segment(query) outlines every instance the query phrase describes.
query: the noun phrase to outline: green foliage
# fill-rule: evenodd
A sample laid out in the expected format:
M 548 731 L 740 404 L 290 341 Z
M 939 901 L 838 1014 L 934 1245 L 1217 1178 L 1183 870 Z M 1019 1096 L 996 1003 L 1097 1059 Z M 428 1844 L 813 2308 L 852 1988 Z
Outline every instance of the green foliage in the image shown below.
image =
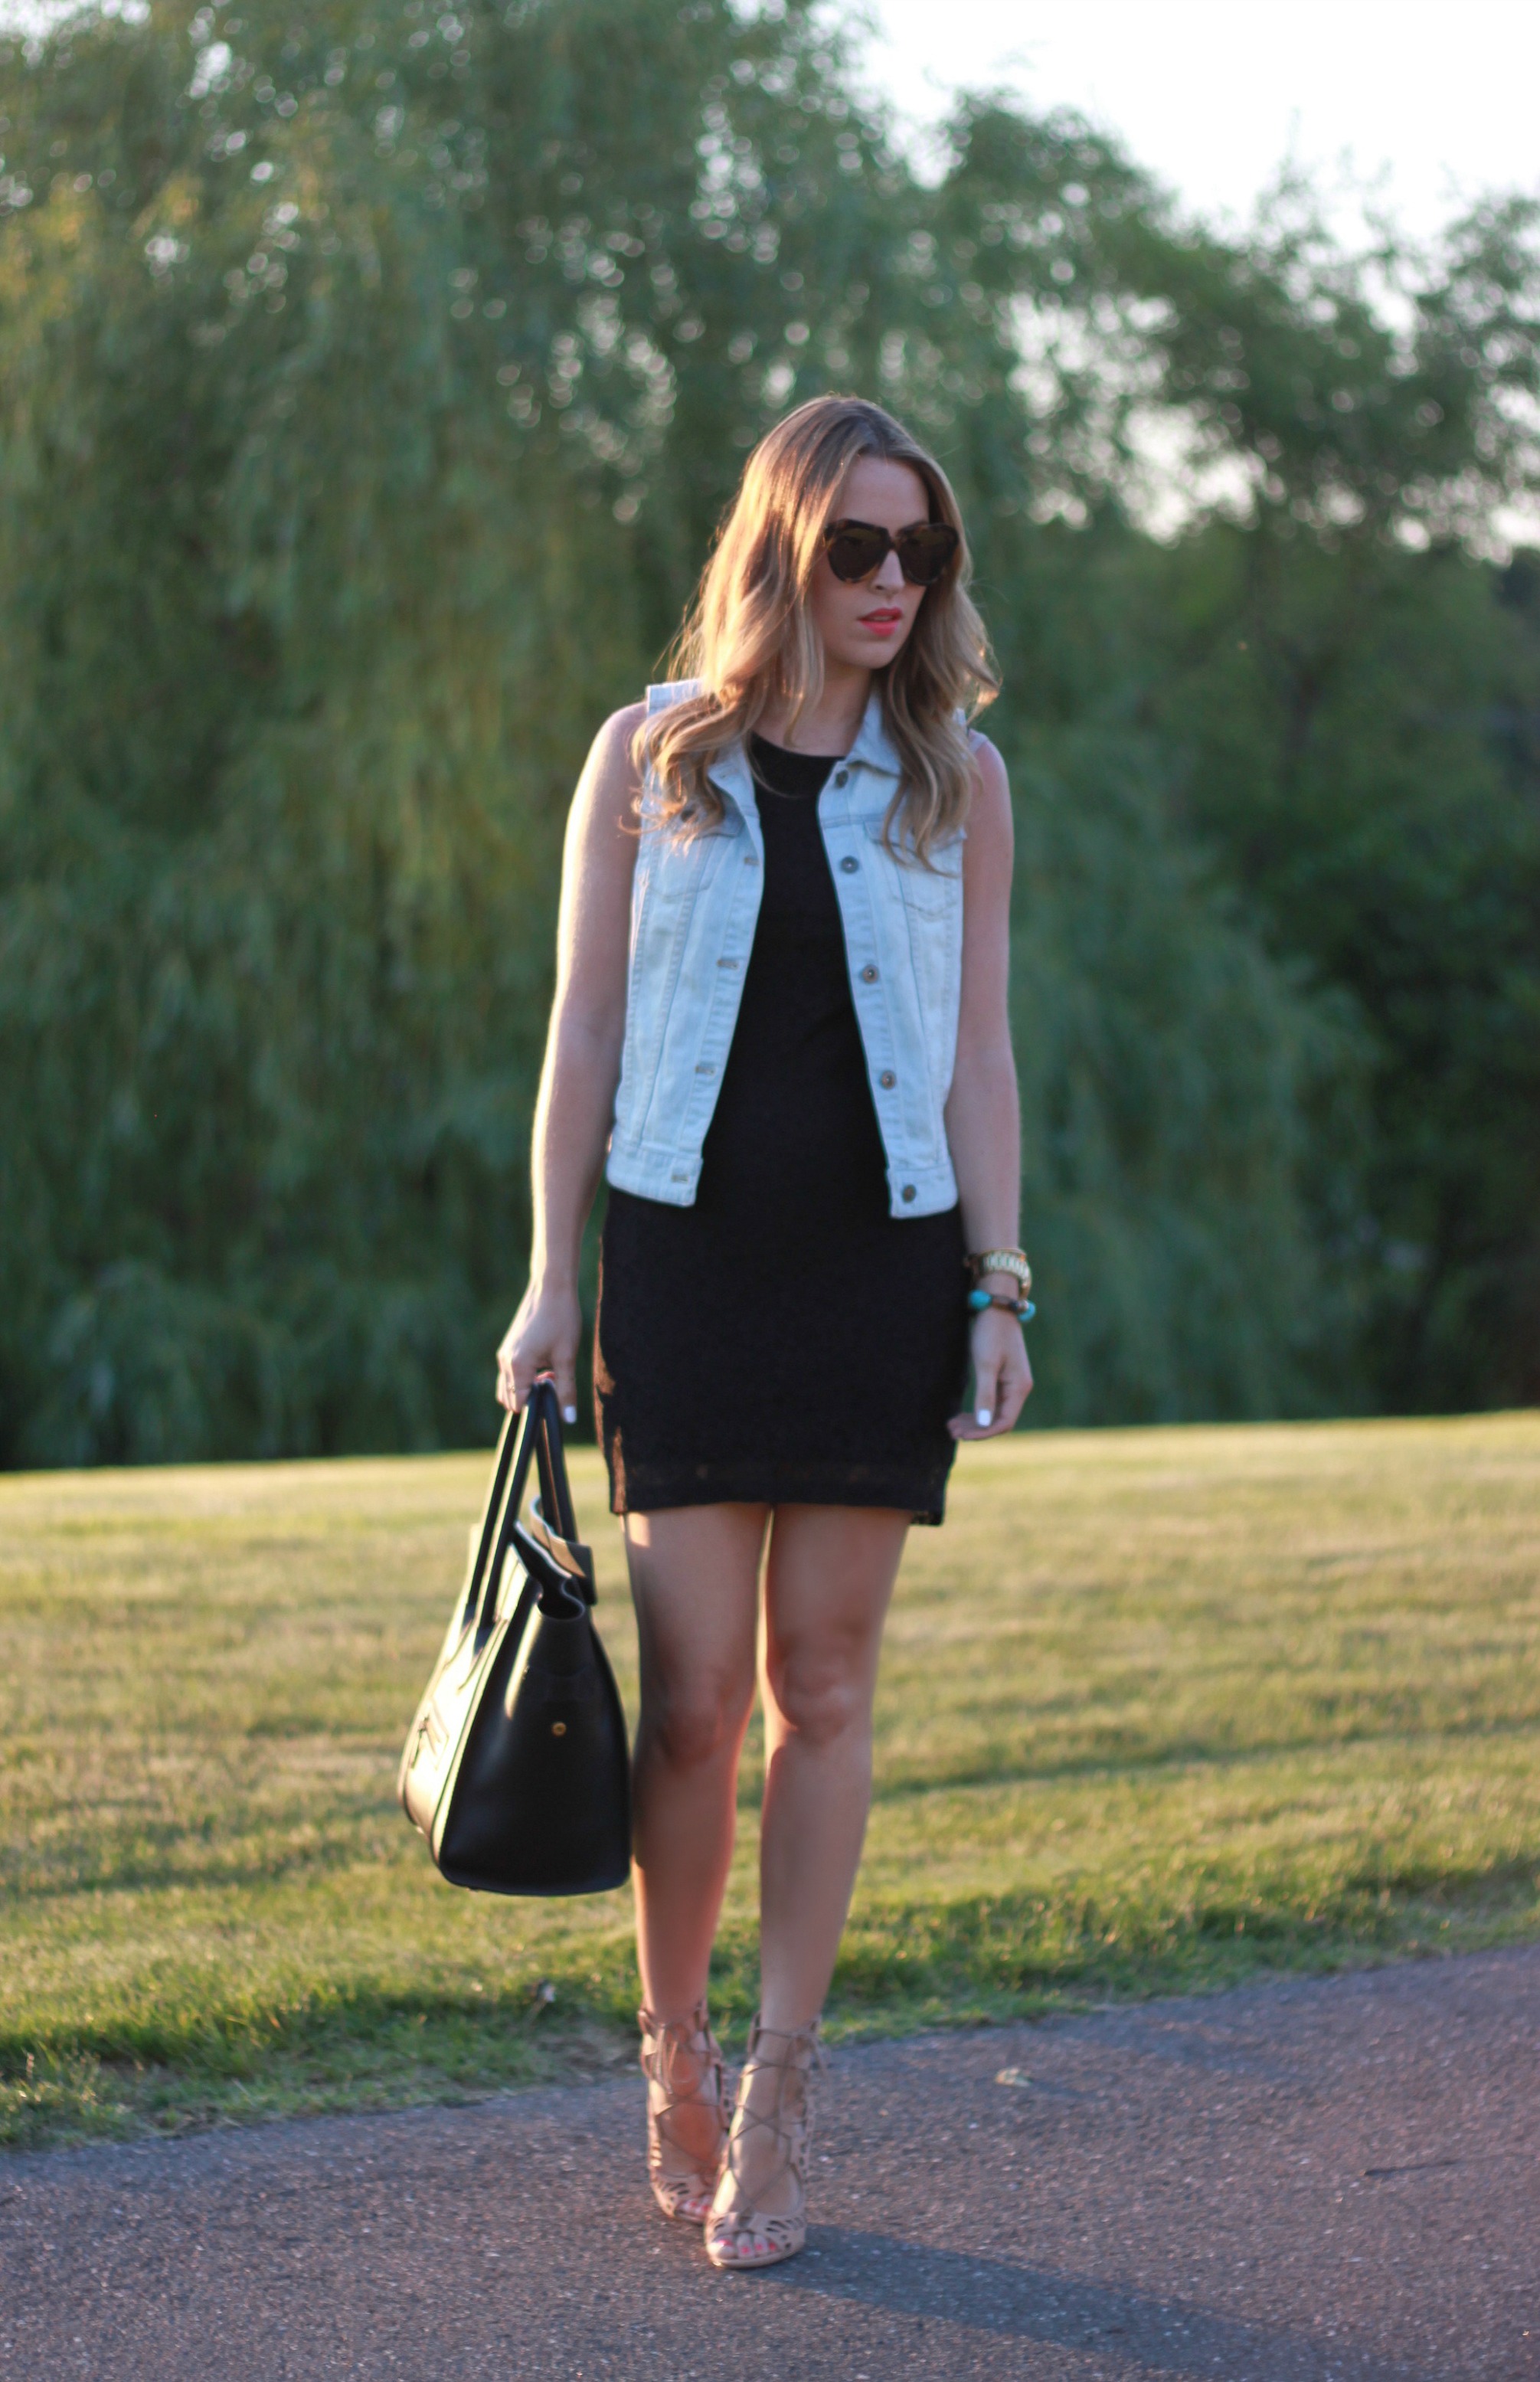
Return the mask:
M 1370 1115 L 1360 1216 L 1343 1254 L 1363 1282 L 1365 1364 L 1378 1397 L 1390 1409 L 1534 1403 L 1540 1394 L 1540 609 L 1530 562 L 1495 575 L 1448 548 L 1420 557 L 1380 546 L 1326 556 L 1315 546 L 1215 532 L 1174 559 L 1158 593 L 1171 634 L 1151 621 L 1158 671 L 1149 700 L 1167 740 L 1184 754 L 1183 808 L 1253 899 L 1274 946 L 1308 956 L 1319 979 L 1341 988 L 1368 1030 Z
M 852 95 L 838 44 L 801 0 L 746 19 L 718 0 L 521 0 L 434 15 L 419 0 L 323 0 L 299 16 L 153 2 L 141 23 L 87 11 L 45 41 L 0 47 L 0 1455 L 14 1464 L 437 1444 L 486 1435 L 490 1348 L 522 1282 L 528 1121 L 544 1025 L 561 818 L 589 735 L 656 667 L 747 447 L 786 405 L 829 385 L 872 390 L 936 442 L 959 485 L 1008 682 L 996 732 L 1015 772 L 1023 859 L 1018 978 L 1031 1238 L 1045 1281 L 1041 1408 L 1065 1419 L 1532 1395 L 1540 1279 L 1535 1218 L 1535 602 L 1461 547 L 1529 484 L 1521 399 L 1534 387 L 1533 222 L 1518 205 L 1480 209 L 1434 259 L 1343 260 L 1293 199 L 1247 243 L 1191 232 L 1128 161 L 1073 122 L 965 106 L 939 184 L 923 185 Z M 1175 426 L 1243 513 L 1157 546 L 1126 505 L 1151 419 Z

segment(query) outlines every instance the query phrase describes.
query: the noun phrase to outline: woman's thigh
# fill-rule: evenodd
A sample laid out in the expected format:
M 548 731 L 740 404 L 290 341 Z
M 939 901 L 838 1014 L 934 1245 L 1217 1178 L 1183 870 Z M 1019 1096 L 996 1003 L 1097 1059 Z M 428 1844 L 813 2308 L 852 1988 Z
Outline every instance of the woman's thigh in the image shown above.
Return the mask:
M 761 1505 L 722 1504 L 626 1516 L 624 1528 L 633 1601 L 637 1616 L 643 1709 L 740 1701 L 746 1710 L 754 1681 L 759 1578 L 768 1510 Z
M 875 1681 L 882 1633 L 911 1516 L 907 1512 L 884 1508 L 792 1505 L 776 1508 L 771 1530 L 765 1596 L 765 1673 L 770 1700 L 790 1727 L 815 1736 L 848 1725 L 868 1708 Z

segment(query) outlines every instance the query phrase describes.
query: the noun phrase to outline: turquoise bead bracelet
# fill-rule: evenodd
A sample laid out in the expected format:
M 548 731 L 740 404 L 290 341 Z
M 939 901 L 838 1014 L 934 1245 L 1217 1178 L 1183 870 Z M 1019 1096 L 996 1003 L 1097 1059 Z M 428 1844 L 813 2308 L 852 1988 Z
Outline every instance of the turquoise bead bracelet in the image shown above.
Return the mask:
M 1004 1311 L 1012 1312 L 1020 1322 L 1031 1320 L 1036 1311 L 1034 1304 L 1029 1298 L 1017 1302 L 1006 1296 L 985 1291 L 981 1288 L 968 1293 L 967 1305 L 973 1313 L 981 1313 L 992 1307 L 998 1307 Z

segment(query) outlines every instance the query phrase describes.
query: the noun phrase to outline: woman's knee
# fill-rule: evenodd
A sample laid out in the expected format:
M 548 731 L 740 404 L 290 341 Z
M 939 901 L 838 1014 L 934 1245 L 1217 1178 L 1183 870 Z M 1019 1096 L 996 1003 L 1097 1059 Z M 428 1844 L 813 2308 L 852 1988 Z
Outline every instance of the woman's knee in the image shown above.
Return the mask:
M 643 1696 L 642 1727 L 645 1737 L 673 1769 L 688 1769 L 707 1765 L 736 1747 L 743 1733 L 752 1695 L 752 1681 L 708 1678 L 683 1683 L 655 1685 Z
M 870 1727 L 874 1688 L 863 1649 L 862 1657 L 789 1652 L 770 1660 L 768 1683 L 776 1712 L 786 1732 L 814 1747 L 825 1746 Z

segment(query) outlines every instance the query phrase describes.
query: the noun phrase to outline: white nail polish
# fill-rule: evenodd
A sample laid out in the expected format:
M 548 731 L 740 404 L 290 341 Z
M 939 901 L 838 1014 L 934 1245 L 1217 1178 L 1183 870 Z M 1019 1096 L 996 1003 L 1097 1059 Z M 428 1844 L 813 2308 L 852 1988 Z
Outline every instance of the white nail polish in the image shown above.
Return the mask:
M 578 1419 L 578 1411 L 576 1406 L 570 1406 L 563 1408 L 563 1420 L 568 1425 L 575 1425 Z
M 984 1429 L 990 1427 L 992 1420 L 992 1410 L 986 1407 L 980 1407 L 976 1412 L 975 1419 L 979 1428 Z

